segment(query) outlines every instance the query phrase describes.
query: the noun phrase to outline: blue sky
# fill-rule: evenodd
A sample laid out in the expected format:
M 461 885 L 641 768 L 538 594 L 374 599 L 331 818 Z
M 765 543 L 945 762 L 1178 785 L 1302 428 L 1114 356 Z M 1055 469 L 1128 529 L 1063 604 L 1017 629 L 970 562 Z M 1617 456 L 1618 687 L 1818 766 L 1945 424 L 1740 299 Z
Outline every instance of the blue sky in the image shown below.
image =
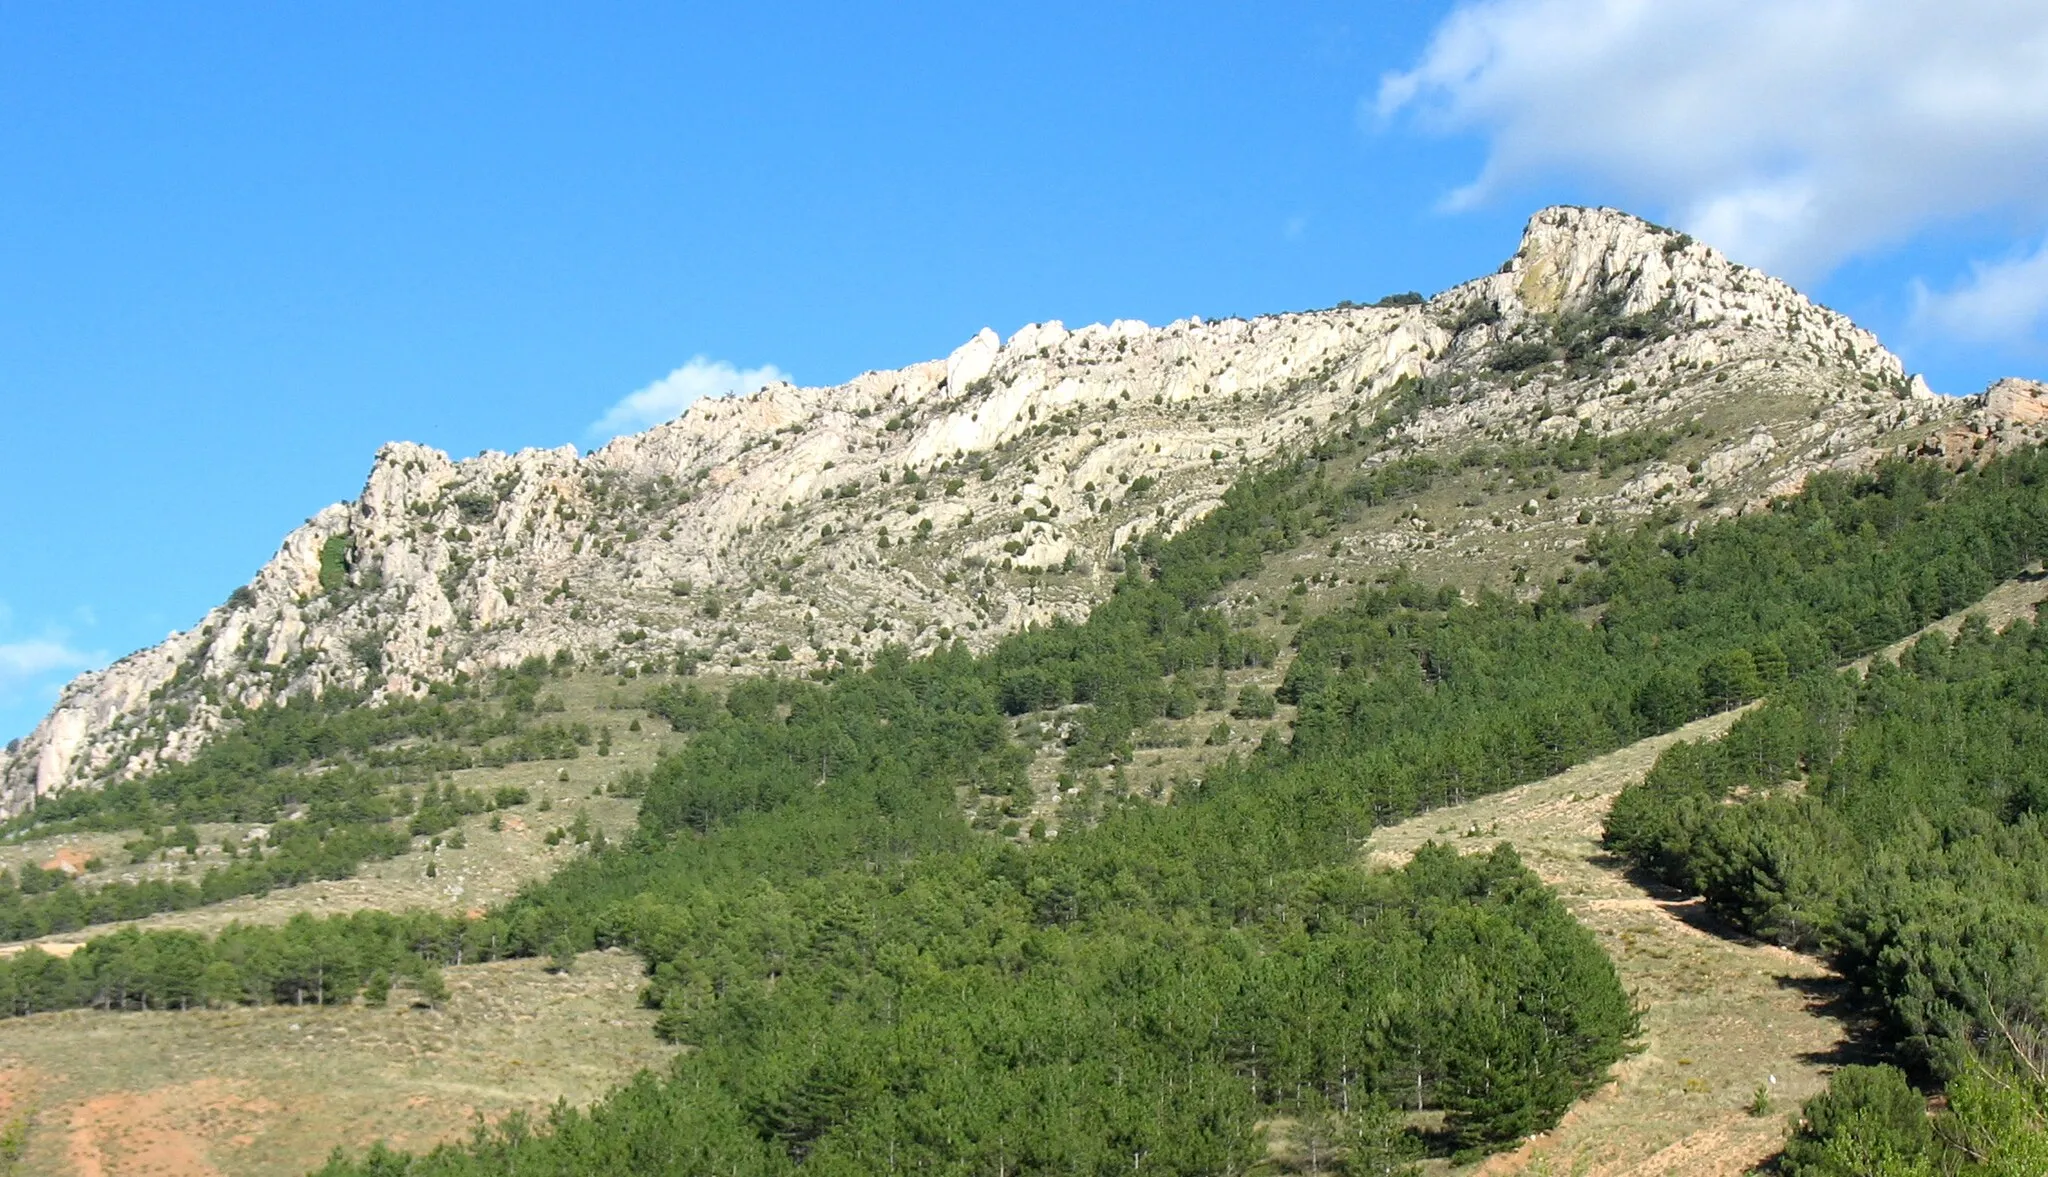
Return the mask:
M 944 354 L 983 325 L 1256 313 L 1439 288 L 1497 266 L 1530 210 L 1555 201 L 1612 203 L 1678 225 L 1787 277 L 1876 330 L 1942 391 L 1971 392 L 1996 375 L 2048 373 L 2048 26 L 2035 3 L 1804 0 L 1505 0 L 1421 3 L 902 5 L 49 5 L 0 0 L 0 597 L 0 738 L 31 728 L 66 677 L 185 627 L 255 571 L 290 526 L 358 490 L 376 445 L 405 437 L 455 452 L 592 442 L 704 392 L 777 374 L 815 385 Z

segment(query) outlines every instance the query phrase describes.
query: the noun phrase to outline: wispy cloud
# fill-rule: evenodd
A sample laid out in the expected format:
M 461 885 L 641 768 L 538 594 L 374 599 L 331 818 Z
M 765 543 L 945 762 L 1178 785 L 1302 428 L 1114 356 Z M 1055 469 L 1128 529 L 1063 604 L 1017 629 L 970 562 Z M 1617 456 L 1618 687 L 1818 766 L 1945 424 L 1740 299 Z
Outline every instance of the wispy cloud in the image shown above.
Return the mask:
M 1801 278 L 1817 277 L 1850 256 L 1896 243 L 1930 224 L 1992 211 L 2048 222 L 2048 27 L 2035 0 L 1690 0 L 1467 0 L 1446 16 L 1414 68 L 1383 77 L 1366 114 L 1380 125 L 1405 118 L 1430 131 L 1484 134 L 1489 152 L 1477 177 L 1446 197 L 1452 208 L 1482 201 L 1522 183 L 1564 177 L 1643 205 L 1747 261 Z
M 102 651 L 83 649 L 74 644 L 70 634 L 61 627 L 44 627 L 36 637 L 23 636 L 14 631 L 15 614 L 5 601 L 0 601 L 0 671 L 0 739 L 27 732 L 56 698 L 64 683 L 77 673 L 108 663 L 109 657 Z
M 105 653 L 77 649 L 60 639 L 40 638 L 0 643 L 0 720 L 10 721 L 4 727 L 18 727 L 24 732 L 33 725 L 40 710 L 54 701 L 64 683 L 77 673 L 107 663 Z
M 747 369 L 736 368 L 733 364 L 699 355 L 664 377 L 624 397 L 588 428 L 592 440 L 603 441 L 675 418 L 697 399 L 751 392 L 773 383 L 790 380 L 789 375 L 773 364 Z
M 1995 342 L 2027 338 L 2048 323 L 2048 240 L 2036 250 L 2001 261 L 1974 263 L 1970 279 L 1947 291 L 1931 291 L 1923 284 L 1915 284 L 1914 325 L 1960 340 L 1975 342 Z

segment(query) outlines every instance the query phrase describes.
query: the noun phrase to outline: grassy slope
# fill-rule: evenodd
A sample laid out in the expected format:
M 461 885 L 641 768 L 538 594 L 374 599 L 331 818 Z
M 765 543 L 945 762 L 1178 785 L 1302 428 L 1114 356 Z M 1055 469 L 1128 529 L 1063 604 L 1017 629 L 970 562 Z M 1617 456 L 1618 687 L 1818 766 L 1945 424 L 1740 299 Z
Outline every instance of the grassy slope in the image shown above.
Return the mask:
M 548 719 L 611 728 L 615 745 L 609 758 L 586 754 L 571 760 L 537 761 L 454 772 L 455 785 L 488 793 L 503 784 L 528 787 L 533 799 L 502 811 L 501 830 L 491 831 L 489 815 L 471 815 L 460 824 L 468 846 L 435 850 L 437 876 L 427 878 L 428 838 L 413 838 L 413 851 L 388 861 L 368 863 L 353 879 L 321 881 L 136 921 L 96 925 L 37 941 L 55 953 L 131 923 L 137 926 L 213 931 L 236 919 L 245 923 L 280 923 L 302 909 L 324 914 L 371 908 L 391 910 L 419 907 L 456 912 L 488 907 L 510 897 L 526 881 L 545 876 L 579 850 L 568 844 L 545 846 L 547 830 L 570 823 L 578 807 L 586 809 L 593 825 L 615 836 L 635 826 L 637 801 L 593 794 L 622 772 L 649 767 L 665 743 L 675 744 L 666 724 L 635 706 L 643 688 L 637 683 L 587 673 L 549 684 L 546 693 L 561 698 L 567 710 Z M 179 871 L 178 857 L 131 865 L 121 845 L 135 835 L 123 832 L 44 837 L 0 845 L 0 868 L 48 861 L 66 849 L 84 858 L 98 853 L 110 865 L 86 876 L 86 885 Z M 249 826 L 203 825 L 201 855 L 184 869 L 195 873 L 225 859 L 217 845 L 223 837 L 241 837 Z M 545 813 L 538 808 L 544 798 L 553 804 Z M 638 720 L 641 732 L 626 730 Z
M 273 1177 L 307 1172 L 340 1143 L 359 1148 L 380 1137 L 420 1148 L 462 1133 L 479 1115 L 494 1121 L 513 1111 L 538 1113 L 558 1099 L 587 1104 L 637 1069 L 660 1067 L 670 1052 L 650 1031 L 654 1013 L 635 1008 L 640 963 L 624 953 L 591 953 L 568 974 L 550 975 L 532 960 L 448 969 L 451 999 L 439 1010 L 414 1009 L 395 999 L 389 1008 L 271 1006 L 212 1011 L 107 1014 L 85 1009 L 0 1022 L 0 1096 L 7 1117 L 33 1116 L 21 1173 L 94 1175 L 155 1174 L 178 1177 L 218 1173 Z

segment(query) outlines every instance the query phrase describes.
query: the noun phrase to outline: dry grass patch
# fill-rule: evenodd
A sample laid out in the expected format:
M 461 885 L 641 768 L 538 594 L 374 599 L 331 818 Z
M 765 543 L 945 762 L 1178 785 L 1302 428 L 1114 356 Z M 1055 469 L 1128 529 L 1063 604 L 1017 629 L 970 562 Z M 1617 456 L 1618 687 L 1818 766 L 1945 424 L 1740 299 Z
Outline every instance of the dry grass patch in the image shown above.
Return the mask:
M 51 1175 L 230 1174 L 263 1177 L 307 1172 L 337 1146 L 357 1151 L 380 1139 L 415 1150 L 466 1135 L 479 1117 L 492 1122 L 517 1109 L 539 1115 L 558 1100 L 585 1105 L 642 1068 L 661 1068 L 673 1052 L 652 1036 L 653 1012 L 637 1008 L 640 970 L 634 957 L 608 952 L 584 954 L 568 974 L 548 974 L 537 961 L 498 962 L 446 970 L 451 996 L 441 1009 L 285 1006 L 185 1012 L 107 1013 L 73 1010 L 0 1023 L 0 1115 L 34 1113 L 20 1172 Z

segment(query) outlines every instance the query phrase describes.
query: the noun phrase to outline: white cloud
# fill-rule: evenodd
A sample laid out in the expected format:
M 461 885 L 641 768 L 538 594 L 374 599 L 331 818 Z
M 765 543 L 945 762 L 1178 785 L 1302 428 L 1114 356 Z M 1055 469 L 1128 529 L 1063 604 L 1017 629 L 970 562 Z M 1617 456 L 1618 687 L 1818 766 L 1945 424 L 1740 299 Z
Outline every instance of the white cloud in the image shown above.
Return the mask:
M 2024 338 L 2048 321 L 2048 240 L 2032 253 L 1992 263 L 1973 263 L 1971 279 L 1951 290 L 1934 293 L 1921 284 L 1915 284 L 1914 325 L 1962 340 L 1980 342 Z
M 107 664 L 109 658 L 104 652 L 79 649 L 70 643 L 70 635 L 60 628 L 46 628 L 36 637 L 15 637 L 12 633 L 16 615 L 6 601 L 0 601 L 0 637 L 9 640 L 0 640 L 0 745 L 10 736 L 25 733 L 58 696 L 63 685 L 78 672 Z
M 33 639 L 10 643 L 0 643 L 0 694 L 12 693 L 53 672 L 76 672 L 104 662 L 104 655 L 76 650 L 61 641 L 52 639 Z
M 605 440 L 675 418 L 699 398 L 751 392 L 772 383 L 789 380 L 789 375 L 773 364 L 742 370 L 725 361 L 712 359 L 699 355 L 666 376 L 630 394 L 612 406 L 587 432 L 592 438 Z
M 1478 177 L 1448 198 L 1452 208 L 1481 201 L 1520 182 L 1559 177 L 1590 181 L 1713 242 L 1738 258 L 1797 278 L 1818 276 L 1849 256 L 1900 241 L 1929 224 L 1991 211 L 2038 224 L 2048 219 L 2048 24 L 2038 0 L 1639 0 L 1471 0 L 1445 18 L 1414 68 L 1384 77 L 1369 109 L 1382 123 L 1405 114 L 1433 131 L 1484 133 L 1490 149 Z

